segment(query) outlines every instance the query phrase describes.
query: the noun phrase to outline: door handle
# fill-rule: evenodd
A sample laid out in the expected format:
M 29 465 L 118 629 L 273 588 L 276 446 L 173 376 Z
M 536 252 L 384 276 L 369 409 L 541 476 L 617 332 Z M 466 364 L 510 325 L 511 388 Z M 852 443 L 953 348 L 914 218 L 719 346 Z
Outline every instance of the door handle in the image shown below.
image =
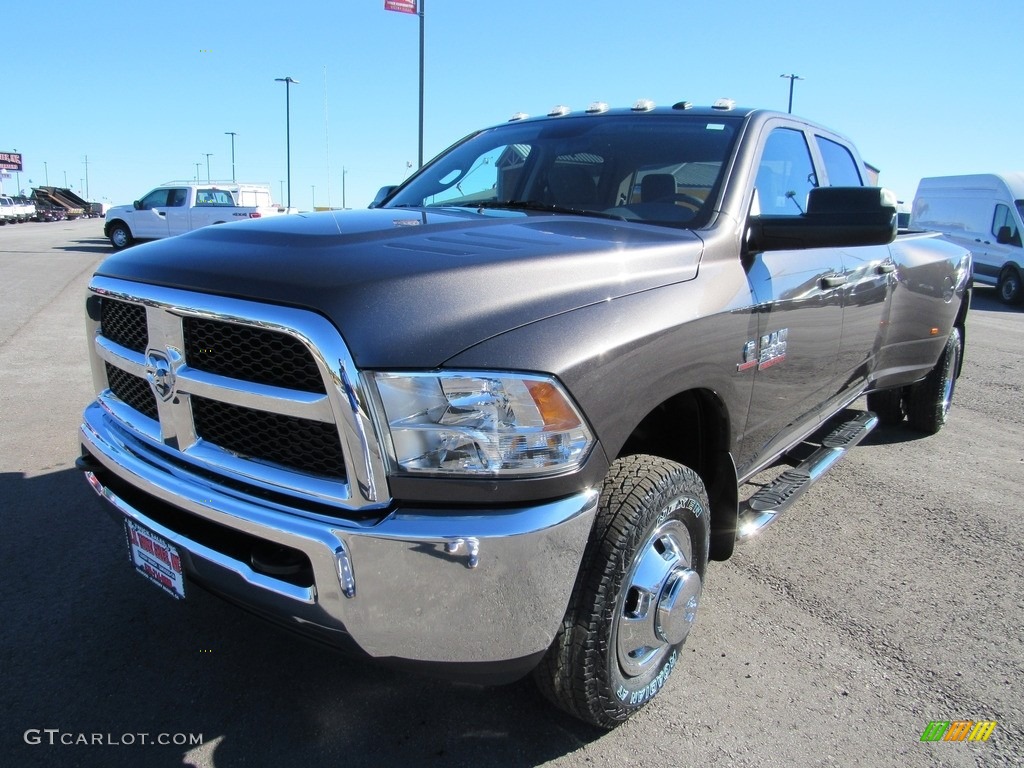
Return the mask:
M 166 212 L 161 211 L 157 211 L 158 215 L 164 217 L 162 216 L 166 216 Z
M 878 274 L 887 274 L 891 273 L 895 271 L 895 264 L 890 262 L 886 262 L 879 265 L 876 269 Z
M 821 278 L 821 284 L 823 288 L 833 288 L 841 286 L 847 283 L 847 277 L 844 275 L 831 275 Z

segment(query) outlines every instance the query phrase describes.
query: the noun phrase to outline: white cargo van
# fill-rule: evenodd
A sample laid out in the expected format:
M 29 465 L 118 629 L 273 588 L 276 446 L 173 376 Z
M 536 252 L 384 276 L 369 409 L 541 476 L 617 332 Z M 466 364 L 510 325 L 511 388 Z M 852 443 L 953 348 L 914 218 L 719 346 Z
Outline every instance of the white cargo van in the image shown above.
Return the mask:
M 1024 275 L 1024 250 L 1021 233 L 1024 229 L 1024 172 L 996 173 L 924 178 L 920 181 L 912 208 L 911 223 L 912 228 L 940 231 L 949 239 L 971 250 L 974 258 L 974 281 L 980 284 L 996 286 L 999 298 L 1007 304 L 1021 303 L 1024 298 L 1022 279 Z

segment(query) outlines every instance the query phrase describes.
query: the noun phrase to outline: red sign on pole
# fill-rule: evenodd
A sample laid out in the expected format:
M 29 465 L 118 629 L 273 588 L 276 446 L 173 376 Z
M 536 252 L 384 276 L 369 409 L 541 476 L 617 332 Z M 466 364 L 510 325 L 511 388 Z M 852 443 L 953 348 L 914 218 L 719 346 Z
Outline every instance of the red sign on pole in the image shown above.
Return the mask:
M 393 11 L 411 14 L 417 14 L 417 0 L 384 0 L 384 8 L 388 11 Z

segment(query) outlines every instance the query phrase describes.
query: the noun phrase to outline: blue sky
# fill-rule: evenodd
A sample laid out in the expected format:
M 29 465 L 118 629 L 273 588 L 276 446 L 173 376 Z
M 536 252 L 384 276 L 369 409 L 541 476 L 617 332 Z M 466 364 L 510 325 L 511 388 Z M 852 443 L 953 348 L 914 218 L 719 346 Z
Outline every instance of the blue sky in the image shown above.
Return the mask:
M 1021 0 L 806 2 L 650 0 L 567 2 L 552 0 L 426 0 L 426 75 L 425 156 L 429 158 L 473 129 L 504 121 L 518 110 L 538 115 L 561 103 L 580 110 L 596 99 L 626 107 L 642 96 L 665 106 L 683 99 L 702 105 L 727 96 L 742 105 L 787 110 L 789 72 L 797 74 L 793 111 L 852 137 L 866 161 L 881 169 L 881 182 L 909 202 L 922 176 L 1024 169 L 1020 143 L 1024 112 L 1019 62 L 1024 10 Z M 290 76 L 301 82 L 291 87 L 292 203 L 302 209 L 343 202 L 349 207 L 365 207 L 381 185 L 403 180 L 418 155 L 418 18 L 384 10 L 384 0 L 112 2 L 5 2 L 0 107 L 0 151 L 18 150 L 25 157 L 21 188 L 46 183 L 84 190 L 87 168 L 89 199 L 126 204 L 167 179 L 206 178 L 207 152 L 212 178 L 231 178 L 231 139 L 224 132 L 235 131 L 236 176 L 241 181 L 269 181 L 277 198 L 286 179 L 285 88 L 274 78 Z M 4 180 L 4 190 L 12 193 L 18 179 Z

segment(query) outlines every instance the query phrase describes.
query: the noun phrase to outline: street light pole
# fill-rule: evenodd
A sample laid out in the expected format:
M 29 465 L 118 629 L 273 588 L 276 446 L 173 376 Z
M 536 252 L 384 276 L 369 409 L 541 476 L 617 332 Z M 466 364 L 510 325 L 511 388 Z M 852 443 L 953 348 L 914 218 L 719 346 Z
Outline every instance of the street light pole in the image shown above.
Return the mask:
M 347 174 L 347 171 L 343 165 L 342 178 L 342 209 L 346 211 L 346 185 L 345 178 Z
M 235 137 L 237 133 L 233 131 L 229 131 L 224 133 L 231 136 L 231 147 L 232 169 L 232 182 L 236 181 L 235 170 Z
M 195 163 L 196 169 L 196 182 L 199 183 L 200 179 L 200 169 L 201 163 L 196 162 L 198 163 Z
M 211 179 L 210 174 L 210 163 L 209 158 L 214 153 L 204 153 L 206 158 L 207 170 L 207 183 L 209 183 Z
M 44 161 L 44 166 L 45 182 L 46 186 L 49 186 L 48 177 L 48 166 L 46 161 Z
M 418 167 L 422 168 L 423 164 L 424 110 L 424 64 L 425 16 L 425 0 L 419 0 L 418 6 L 419 26 L 419 163 Z
M 315 185 L 311 185 L 312 193 L 312 207 L 314 211 L 316 210 L 315 201 Z
M 794 74 L 783 74 L 779 77 L 789 79 L 789 94 L 788 113 L 792 113 L 793 96 L 794 86 L 794 81 L 799 80 L 804 80 L 804 78 Z
M 284 82 L 286 87 L 286 131 L 287 185 L 288 190 L 287 201 L 287 208 L 291 209 L 291 189 L 290 166 L 290 85 L 299 83 L 300 82 L 289 76 L 282 78 L 274 78 L 278 82 Z

